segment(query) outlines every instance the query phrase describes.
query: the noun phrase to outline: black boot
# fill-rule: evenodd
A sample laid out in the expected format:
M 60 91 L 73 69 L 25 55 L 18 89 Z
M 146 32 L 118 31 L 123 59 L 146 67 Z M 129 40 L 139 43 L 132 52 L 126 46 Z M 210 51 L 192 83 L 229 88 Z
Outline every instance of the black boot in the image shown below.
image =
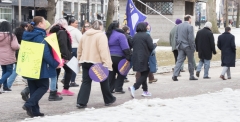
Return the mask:
M 49 97 L 48 100 L 51 101 L 61 101 L 63 98 L 57 94 L 57 91 L 50 91 Z
M 25 89 L 21 91 L 22 98 L 25 102 L 26 101 L 29 99 L 30 90 L 29 92 L 29 87 L 26 87 Z

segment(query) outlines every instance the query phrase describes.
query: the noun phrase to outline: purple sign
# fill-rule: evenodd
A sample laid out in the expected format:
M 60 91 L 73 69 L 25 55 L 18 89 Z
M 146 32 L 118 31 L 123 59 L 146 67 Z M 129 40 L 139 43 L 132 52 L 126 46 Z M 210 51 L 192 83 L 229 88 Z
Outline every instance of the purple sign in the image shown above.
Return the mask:
M 92 65 L 89 71 L 89 75 L 92 80 L 97 82 L 101 82 L 105 81 L 108 77 L 109 73 L 109 70 L 101 64 L 100 63 Z
M 119 62 L 118 67 L 118 69 L 121 75 L 127 76 L 128 73 L 131 68 L 130 66 L 130 62 L 125 59 L 123 59 Z

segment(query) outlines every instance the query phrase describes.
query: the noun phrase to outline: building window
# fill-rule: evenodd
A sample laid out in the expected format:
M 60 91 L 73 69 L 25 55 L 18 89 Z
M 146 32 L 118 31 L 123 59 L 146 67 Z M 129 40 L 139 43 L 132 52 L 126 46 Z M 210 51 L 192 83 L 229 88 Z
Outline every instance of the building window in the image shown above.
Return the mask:
M 81 7 L 81 13 L 87 13 L 87 4 L 83 4 L 82 2 Z
M 92 13 L 95 13 L 95 4 L 92 4 Z
M 173 13 L 173 2 L 145 2 L 146 4 L 155 10 L 159 12 L 164 15 L 172 15 Z M 157 15 L 157 13 L 147 7 L 141 3 L 136 1 L 135 4 L 138 9 L 143 13 L 149 15 Z
M 64 1 L 63 4 L 64 12 L 68 12 L 71 13 L 71 2 L 68 2 Z
M 97 13 L 101 13 L 102 6 L 99 4 L 97 4 Z
M 74 9 L 75 19 L 79 20 L 78 19 L 78 11 L 79 13 L 78 7 L 78 3 L 74 3 Z
M 10 22 L 12 21 L 12 9 L 9 7 L 10 8 L 6 7 L 1 7 L 0 10 L 0 19 L 4 19 Z

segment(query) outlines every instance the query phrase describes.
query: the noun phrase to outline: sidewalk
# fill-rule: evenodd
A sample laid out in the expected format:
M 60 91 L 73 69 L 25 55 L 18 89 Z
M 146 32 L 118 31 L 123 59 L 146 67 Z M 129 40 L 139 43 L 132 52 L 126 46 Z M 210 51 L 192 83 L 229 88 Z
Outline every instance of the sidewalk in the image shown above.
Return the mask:
M 155 78 L 159 79 L 157 83 L 149 84 L 149 90 L 153 96 L 146 99 L 156 98 L 166 99 L 169 98 L 175 98 L 189 96 L 193 96 L 206 93 L 219 91 L 225 88 L 240 89 L 240 73 L 239 71 L 240 61 L 237 61 L 237 67 L 231 69 L 232 75 L 232 79 L 224 81 L 219 78 L 222 69 L 217 62 L 212 63 L 212 67 L 210 69 L 210 76 L 213 79 L 207 80 L 202 79 L 203 72 L 201 72 L 200 77 L 198 81 L 189 81 L 189 73 L 185 72 L 181 73 L 181 77 L 177 78 L 180 80 L 177 82 L 173 82 L 171 78 L 173 72 L 166 73 L 162 72 L 161 74 L 156 74 Z M 24 103 L 21 99 L 20 92 L 25 87 L 24 83 L 17 82 L 12 88 L 12 92 L 0 94 L 0 98 L 1 102 L 0 111 L 1 118 L 0 119 L 1 122 L 12 122 L 24 120 L 30 116 L 27 116 L 25 111 L 21 108 Z M 72 112 L 76 112 L 83 111 L 82 109 L 78 109 L 74 106 L 76 105 L 77 94 L 79 90 L 79 87 L 74 87 L 69 89 L 76 93 L 74 96 L 64 96 L 62 101 L 50 102 L 48 101 L 48 97 L 49 93 L 46 93 L 40 102 L 41 112 L 45 113 L 45 115 L 59 115 L 66 114 Z M 88 108 L 94 107 L 95 108 L 101 108 L 105 107 L 102 96 L 99 83 L 93 82 L 92 85 L 92 89 L 91 94 L 88 105 Z M 128 77 L 130 81 L 129 83 L 125 83 L 123 88 L 126 92 L 125 94 L 113 94 L 117 97 L 117 101 L 112 106 L 116 106 L 124 103 L 132 99 L 128 91 L 127 91 L 127 87 L 132 86 L 135 81 L 135 77 L 133 75 L 129 75 Z M 141 97 L 142 90 L 141 88 L 136 91 L 136 99 L 145 99 L 144 97 Z M 78 75 L 77 79 L 77 83 L 80 84 L 81 75 Z M 167 69 L 171 69 L 171 67 L 163 67 L 159 70 Z M 62 90 L 62 85 L 59 81 L 59 90 Z

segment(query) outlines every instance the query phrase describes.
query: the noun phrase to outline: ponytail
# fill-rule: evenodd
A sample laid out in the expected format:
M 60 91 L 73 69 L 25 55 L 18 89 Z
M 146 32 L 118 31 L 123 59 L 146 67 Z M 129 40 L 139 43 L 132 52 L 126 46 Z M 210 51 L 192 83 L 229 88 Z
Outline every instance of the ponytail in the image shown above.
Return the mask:
M 39 16 L 35 16 L 33 19 L 33 20 L 30 24 L 29 26 L 28 24 L 27 31 L 31 31 L 29 32 L 33 31 L 35 26 L 36 26 L 41 22 L 43 22 L 43 17 Z

